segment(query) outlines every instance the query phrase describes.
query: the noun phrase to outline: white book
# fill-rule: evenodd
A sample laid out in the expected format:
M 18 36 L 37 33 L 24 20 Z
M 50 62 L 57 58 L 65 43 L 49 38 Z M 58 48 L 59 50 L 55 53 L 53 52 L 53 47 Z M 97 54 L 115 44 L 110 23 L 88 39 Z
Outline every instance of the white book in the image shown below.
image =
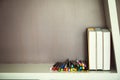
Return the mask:
M 96 33 L 94 29 L 92 29 L 88 28 L 88 51 L 89 65 L 89 70 L 96 70 L 96 66 L 97 68 L 96 64 L 97 66 L 96 62 L 97 64 L 96 59 Z
M 103 66 L 103 70 L 110 70 L 110 56 L 111 58 L 110 53 L 111 53 L 110 50 L 110 41 L 111 43 L 110 38 L 110 31 L 106 29 L 101 30 L 103 31 L 103 59 L 104 57 L 103 61 L 104 59 L 103 63 L 104 65 Z
M 102 43 L 103 45 L 102 40 L 102 30 L 96 30 L 96 49 L 97 55 L 96 53 L 97 59 L 97 70 L 102 70 L 103 68 L 103 47 Z

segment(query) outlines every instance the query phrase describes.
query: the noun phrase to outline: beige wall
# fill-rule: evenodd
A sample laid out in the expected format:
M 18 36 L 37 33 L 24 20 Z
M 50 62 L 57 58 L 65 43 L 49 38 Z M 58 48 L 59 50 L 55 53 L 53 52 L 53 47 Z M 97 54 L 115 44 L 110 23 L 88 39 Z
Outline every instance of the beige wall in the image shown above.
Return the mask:
M 64 60 L 67 58 L 74 59 L 78 58 L 79 59 L 85 59 L 85 57 L 87 53 L 86 32 L 85 31 L 87 27 L 94 27 L 105 26 L 105 19 L 102 0 L 0 0 L 0 63 L 39 63 L 44 62 L 48 63 L 55 62 L 59 60 Z

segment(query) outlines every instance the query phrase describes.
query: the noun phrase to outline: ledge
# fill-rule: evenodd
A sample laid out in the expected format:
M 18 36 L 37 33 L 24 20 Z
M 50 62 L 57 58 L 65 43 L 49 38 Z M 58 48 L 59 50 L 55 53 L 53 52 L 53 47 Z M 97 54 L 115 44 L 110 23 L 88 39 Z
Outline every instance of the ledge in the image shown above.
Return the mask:
M 118 74 L 115 70 L 107 71 L 90 71 L 82 72 L 84 71 L 78 72 L 64 72 L 50 71 L 50 66 L 51 68 L 52 64 L 0 64 L 0 79 L 36 79 L 51 80 L 51 79 L 54 80 L 54 79 L 61 80 L 61 79 L 64 80 L 72 80 L 76 79 L 76 80 L 80 79 L 89 80 L 93 80 L 93 78 L 98 80 L 102 78 L 103 79 L 107 80 L 109 77 L 109 80 L 113 80 L 118 78 Z

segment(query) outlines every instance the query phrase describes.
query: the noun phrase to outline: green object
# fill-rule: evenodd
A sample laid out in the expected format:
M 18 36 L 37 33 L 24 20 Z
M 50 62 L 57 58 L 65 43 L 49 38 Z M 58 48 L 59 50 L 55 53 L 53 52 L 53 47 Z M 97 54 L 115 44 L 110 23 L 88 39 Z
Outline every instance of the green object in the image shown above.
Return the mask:
M 61 72 L 61 69 L 59 67 L 58 72 Z
M 71 65 L 71 68 L 74 68 L 74 65 Z
M 63 69 L 60 70 L 63 71 Z

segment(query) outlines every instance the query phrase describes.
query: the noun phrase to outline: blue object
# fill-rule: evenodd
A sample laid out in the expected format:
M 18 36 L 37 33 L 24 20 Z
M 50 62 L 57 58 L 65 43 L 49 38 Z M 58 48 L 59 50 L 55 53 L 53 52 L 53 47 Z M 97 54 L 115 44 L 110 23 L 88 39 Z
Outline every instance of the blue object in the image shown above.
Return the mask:
M 82 67 L 80 67 L 80 70 L 82 70 Z

